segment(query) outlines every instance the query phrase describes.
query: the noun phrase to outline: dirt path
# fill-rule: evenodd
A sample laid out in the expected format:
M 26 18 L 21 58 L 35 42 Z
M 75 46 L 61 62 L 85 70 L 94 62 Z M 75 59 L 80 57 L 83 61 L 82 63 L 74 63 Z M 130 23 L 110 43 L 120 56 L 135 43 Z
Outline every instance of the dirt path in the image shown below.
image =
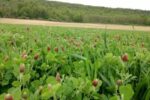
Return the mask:
M 0 18 L 0 23 L 14 24 L 18 24 L 33 25 L 40 25 L 51 26 L 55 26 L 70 27 L 74 27 L 89 28 L 101 28 L 105 29 L 103 28 L 107 27 L 107 29 L 111 29 L 124 30 L 133 30 L 132 26 L 128 25 L 122 25 L 106 24 L 99 24 L 83 23 L 75 23 L 59 22 L 48 21 L 38 20 L 34 20 L 18 19 L 4 18 Z M 150 26 L 134 26 L 134 30 L 143 31 L 150 31 Z

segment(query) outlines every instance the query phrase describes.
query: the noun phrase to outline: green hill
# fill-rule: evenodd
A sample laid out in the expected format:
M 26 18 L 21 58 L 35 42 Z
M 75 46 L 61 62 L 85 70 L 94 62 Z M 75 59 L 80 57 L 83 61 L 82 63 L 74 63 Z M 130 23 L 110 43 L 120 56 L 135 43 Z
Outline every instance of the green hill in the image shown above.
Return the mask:
M 150 25 L 150 11 L 137 10 L 125 9 L 116 8 L 116 9 L 101 7 L 97 7 L 81 5 L 65 3 L 51 1 L 39 0 L 0 0 L 0 17 L 15 18 L 37 19 L 41 19 L 55 21 L 61 21 L 74 22 L 93 23 L 104 23 L 123 24 L 142 25 Z

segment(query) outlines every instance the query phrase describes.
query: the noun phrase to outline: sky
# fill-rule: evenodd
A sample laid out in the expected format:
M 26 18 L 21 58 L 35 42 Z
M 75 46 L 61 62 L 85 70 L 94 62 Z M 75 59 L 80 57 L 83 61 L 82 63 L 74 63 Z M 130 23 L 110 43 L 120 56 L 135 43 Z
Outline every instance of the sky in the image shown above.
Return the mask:
M 150 10 L 150 0 L 49 0 L 52 1 L 59 1 L 73 3 L 88 5 L 99 6 L 107 7 L 116 8 L 124 8 L 137 9 L 146 10 Z

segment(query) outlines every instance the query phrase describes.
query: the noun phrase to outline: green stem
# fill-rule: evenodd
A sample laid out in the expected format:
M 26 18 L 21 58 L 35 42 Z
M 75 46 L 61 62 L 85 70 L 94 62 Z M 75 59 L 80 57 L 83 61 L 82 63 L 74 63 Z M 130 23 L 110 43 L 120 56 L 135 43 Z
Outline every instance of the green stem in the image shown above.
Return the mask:
M 53 96 L 54 100 L 57 100 L 57 98 L 55 94 Z

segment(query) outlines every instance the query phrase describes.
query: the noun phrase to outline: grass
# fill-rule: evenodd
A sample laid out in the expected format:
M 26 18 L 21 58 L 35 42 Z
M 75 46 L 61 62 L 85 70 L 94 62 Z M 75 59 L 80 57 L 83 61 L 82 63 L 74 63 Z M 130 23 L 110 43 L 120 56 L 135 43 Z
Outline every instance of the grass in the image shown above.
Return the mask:
M 22 98 L 32 100 L 47 100 L 51 99 L 56 100 L 65 100 L 69 98 L 71 100 L 94 100 L 92 99 L 99 100 L 131 100 L 129 99 L 138 100 L 149 100 L 150 98 L 149 91 L 150 83 L 149 85 L 150 79 L 149 77 L 150 73 L 150 36 L 149 32 L 116 30 L 95 29 L 54 27 L 38 26 L 16 25 L 0 24 L 0 99 L 3 99 L 7 93 L 11 94 L 15 100 Z M 123 60 L 122 57 L 127 55 L 127 60 Z

